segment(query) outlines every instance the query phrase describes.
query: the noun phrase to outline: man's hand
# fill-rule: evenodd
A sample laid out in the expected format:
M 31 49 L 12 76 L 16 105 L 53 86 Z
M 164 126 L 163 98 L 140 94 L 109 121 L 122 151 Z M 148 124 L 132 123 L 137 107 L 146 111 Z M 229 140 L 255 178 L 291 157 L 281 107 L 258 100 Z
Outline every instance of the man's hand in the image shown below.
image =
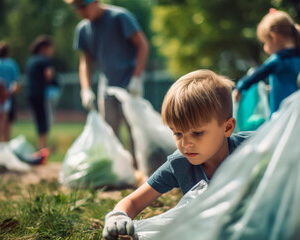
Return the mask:
M 125 235 L 130 236 L 134 236 L 134 227 L 132 219 L 128 217 L 129 216 L 125 213 L 120 211 L 112 211 L 107 214 L 105 218 L 105 224 L 103 232 L 103 238 L 107 240 L 118 240 L 120 236 Z
M 89 110 L 93 108 L 94 104 L 95 96 L 93 92 L 90 88 L 83 88 L 81 91 L 81 98 L 82 104 L 85 108 Z
M 130 79 L 130 80 L 127 88 L 130 94 L 134 96 L 142 96 L 143 94 L 143 88 L 142 79 L 140 77 L 134 76 Z

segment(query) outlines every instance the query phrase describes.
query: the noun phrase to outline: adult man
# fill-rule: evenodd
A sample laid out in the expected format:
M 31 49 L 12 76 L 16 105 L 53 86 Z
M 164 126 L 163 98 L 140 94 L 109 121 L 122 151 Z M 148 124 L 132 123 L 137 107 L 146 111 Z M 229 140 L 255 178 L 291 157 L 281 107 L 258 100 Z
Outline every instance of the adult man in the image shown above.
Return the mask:
M 138 23 L 131 13 L 122 8 L 110 5 L 105 5 L 95 0 L 65 0 L 65 2 L 73 5 L 77 13 L 84 19 L 78 25 L 75 32 L 74 47 L 81 51 L 79 66 L 79 72 L 81 87 L 81 97 L 83 106 L 89 109 L 93 106 L 95 96 L 90 87 L 91 77 L 91 68 L 93 64 L 105 75 L 109 86 L 116 86 L 126 88 L 132 95 L 142 95 L 142 87 L 141 75 L 144 69 L 148 53 L 148 46 L 147 41 Z M 120 104 L 116 98 L 109 96 L 105 96 L 105 119 L 112 127 L 116 135 L 119 136 L 119 126 L 123 120 L 131 131 L 122 112 Z M 134 157 L 133 141 L 131 137 L 131 151 Z

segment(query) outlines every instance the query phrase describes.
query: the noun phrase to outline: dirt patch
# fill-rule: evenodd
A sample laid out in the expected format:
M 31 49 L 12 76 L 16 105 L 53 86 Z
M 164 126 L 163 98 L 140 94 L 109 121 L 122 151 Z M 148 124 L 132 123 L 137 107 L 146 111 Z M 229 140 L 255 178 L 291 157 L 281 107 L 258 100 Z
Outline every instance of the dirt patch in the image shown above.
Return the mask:
M 61 163 L 48 163 L 44 165 L 33 166 L 29 172 L 21 173 L 20 172 L 4 171 L 0 173 L 1 178 L 5 181 L 6 180 L 13 179 L 18 183 L 23 185 L 36 184 L 40 183 L 41 181 L 45 181 L 49 182 L 58 180 L 59 172 L 61 167 Z

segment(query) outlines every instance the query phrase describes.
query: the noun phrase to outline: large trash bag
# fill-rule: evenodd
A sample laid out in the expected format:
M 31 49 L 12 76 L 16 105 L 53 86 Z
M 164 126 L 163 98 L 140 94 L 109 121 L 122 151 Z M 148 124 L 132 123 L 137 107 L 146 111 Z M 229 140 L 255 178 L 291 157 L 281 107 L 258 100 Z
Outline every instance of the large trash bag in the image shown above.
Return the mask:
M 166 224 L 168 224 L 177 217 L 178 213 L 180 212 L 179 210 L 188 204 L 194 199 L 196 198 L 206 190 L 208 185 L 207 185 L 206 181 L 202 180 L 198 183 L 190 190 L 184 195 L 175 207 L 166 212 L 156 216 L 147 219 L 139 220 L 134 220 L 134 223 L 136 235 L 135 238 L 139 239 L 140 240 L 146 240 L 150 239 L 158 233 L 164 228 Z
M 96 110 L 92 110 L 88 115 L 86 124 L 84 130 L 68 150 L 64 159 L 59 178 L 60 182 L 68 186 L 76 188 L 92 188 L 109 185 L 110 186 L 119 187 L 129 185 L 133 185 L 135 182 L 132 158 L 129 152 L 125 150 L 113 132 L 111 128 L 104 120 Z
M 21 162 L 19 158 L 14 154 L 10 148 L 8 143 L 6 142 L 0 142 L 0 167 L 4 167 L 7 170 L 11 171 L 26 172 L 30 170 L 31 169 L 30 166 L 25 163 Z
M 277 240 L 298 239 L 300 232 L 300 156 L 299 140 L 300 130 L 300 90 L 286 99 L 281 106 L 279 113 L 274 115 L 270 121 L 261 126 L 255 135 L 244 143 L 220 166 L 206 191 L 181 210 L 176 219 L 164 228 L 162 232 L 151 239 L 170 240 L 188 239 L 193 240 L 249 240 L 264 239 Z
M 20 135 L 14 138 L 9 141 L 9 145 L 10 147 L 16 155 L 24 157 L 24 158 L 29 157 L 36 151 L 32 145 L 27 141 L 25 136 L 24 135 Z
M 176 147 L 173 139 L 171 130 L 166 126 L 162 122 L 160 114 L 155 111 L 152 106 L 147 100 L 140 97 L 133 97 L 123 89 L 115 87 L 111 87 L 107 89 L 109 95 L 114 95 L 121 103 L 124 114 L 131 128 L 135 147 L 135 154 L 137 161 L 139 170 L 148 176 L 150 175 L 166 161 L 168 155 L 169 155 L 175 151 Z
M 235 111 L 236 115 L 234 116 L 236 119 L 236 132 L 243 131 L 251 131 L 255 130 L 265 122 L 269 118 L 270 112 L 268 101 L 268 94 L 266 89 L 266 85 L 263 81 L 253 85 L 248 89 L 242 92 L 239 102 L 234 104 Z

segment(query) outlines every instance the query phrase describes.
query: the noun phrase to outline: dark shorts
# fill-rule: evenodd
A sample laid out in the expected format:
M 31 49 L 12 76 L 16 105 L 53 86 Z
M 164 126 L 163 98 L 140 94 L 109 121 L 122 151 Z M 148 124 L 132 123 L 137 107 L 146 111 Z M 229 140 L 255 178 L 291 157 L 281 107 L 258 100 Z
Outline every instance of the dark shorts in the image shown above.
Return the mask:
M 47 104 L 44 98 L 38 97 L 31 97 L 33 96 L 29 97 L 29 102 L 33 115 L 37 130 L 37 131 L 39 135 L 46 134 L 49 130 L 49 119 L 47 107 Z

